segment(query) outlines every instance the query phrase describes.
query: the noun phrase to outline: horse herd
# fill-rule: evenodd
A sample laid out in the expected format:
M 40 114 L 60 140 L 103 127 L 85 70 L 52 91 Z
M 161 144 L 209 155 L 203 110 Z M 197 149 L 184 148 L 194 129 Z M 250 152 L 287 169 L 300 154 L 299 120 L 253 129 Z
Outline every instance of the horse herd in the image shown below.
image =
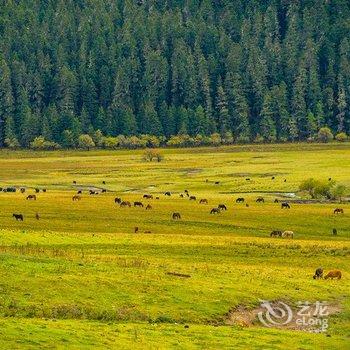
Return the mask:
M 130 202 L 119 197 L 114 197 L 114 203 L 119 205 L 122 208 L 129 208 L 133 207 L 138 208 L 144 208 L 147 210 L 152 210 L 153 206 L 149 203 L 144 205 L 141 201 Z M 270 234 L 270 237 L 275 238 L 294 238 L 294 232 L 292 231 L 273 230 Z M 225 204 L 219 204 L 218 206 L 210 209 L 209 213 L 212 215 L 217 215 L 224 211 L 229 210 Z M 188 190 L 184 190 L 184 193 L 179 194 L 180 198 L 184 198 L 187 196 L 190 201 L 197 201 L 197 197 L 190 194 Z M 273 203 L 281 203 L 281 209 L 291 209 L 291 205 L 285 201 L 280 202 L 280 200 L 276 198 Z M 78 190 L 76 194 L 72 198 L 72 202 L 81 201 L 83 190 Z M 97 190 L 89 189 L 88 192 L 91 195 L 98 195 L 102 193 L 106 193 L 107 189 L 101 189 Z M 151 194 L 143 194 L 143 200 L 159 200 L 160 196 L 155 196 Z M 181 220 L 182 216 L 180 212 L 175 212 L 170 216 L 174 220 Z M 245 203 L 246 207 L 250 207 L 249 206 L 244 197 L 238 197 L 235 201 L 237 204 L 241 203 Z M 24 216 L 21 214 L 13 214 L 13 217 L 18 221 L 24 221 Z M 36 201 L 38 197 L 34 194 L 31 194 L 26 197 L 26 200 L 31 200 Z M 197 202 L 202 205 L 208 205 L 209 201 L 205 198 L 202 198 Z M 266 202 L 264 197 L 258 196 L 255 201 L 257 203 L 264 203 Z M 0 191 L 9 192 L 16 192 L 16 188 L 8 188 L 4 189 L 0 188 Z M 341 208 L 334 209 L 334 214 L 344 214 L 344 210 Z M 173 195 L 169 190 L 163 193 L 165 197 L 172 197 Z M 27 189 L 23 188 L 19 188 L 21 193 L 25 193 Z M 39 193 L 41 189 L 35 188 L 35 193 Z M 333 229 L 333 235 L 337 235 L 336 229 Z M 35 217 L 39 221 L 39 214 L 37 213 Z M 46 192 L 46 189 L 42 189 L 41 192 Z M 74 180 L 73 184 L 77 184 Z M 103 181 L 104 185 L 105 181 Z

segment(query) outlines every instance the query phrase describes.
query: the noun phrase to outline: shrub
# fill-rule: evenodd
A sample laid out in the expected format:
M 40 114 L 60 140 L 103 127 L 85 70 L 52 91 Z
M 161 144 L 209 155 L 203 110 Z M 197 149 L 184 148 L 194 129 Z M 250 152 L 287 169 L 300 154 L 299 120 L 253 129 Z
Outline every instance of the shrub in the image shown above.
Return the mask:
M 331 131 L 328 127 L 324 127 L 320 129 L 317 135 L 318 142 L 319 141 L 325 143 L 327 143 L 333 140 L 334 137 Z
M 146 146 L 151 148 L 155 148 L 159 147 L 161 142 L 161 138 L 156 136 L 150 135 L 141 135 L 140 140 L 141 138 L 141 143 L 146 145 Z
M 60 145 L 54 142 L 48 141 L 42 136 L 38 136 L 40 137 L 36 137 L 30 144 L 30 148 L 36 150 L 56 150 L 60 148 Z
M 210 135 L 209 141 L 211 145 L 217 146 L 221 145 L 222 141 L 220 134 L 216 133 L 212 133 L 214 134 Z
M 116 137 L 112 137 L 108 136 L 110 137 L 103 137 L 101 141 L 101 146 L 106 149 L 117 149 L 118 147 L 118 139 Z
M 135 136 L 130 136 L 132 137 L 126 137 L 120 145 L 121 145 L 126 148 L 130 149 L 145 148 L 147 144 L 147 141 L 143 139 L 141 139 Z
M 103 135 L 101 131 L 102 130 L 97 130 L 92 134 L 92 138 L 94 142 L 97 147 L 102 147 L 103 145 Z
M 143 160 L 152 162 L 154 159 L 158 162 L 161 162 L 164 158 L 162 154 L 157 150 L 153 149 L 149 149 L 145 151 L 143 155 Z
M 222 137 L 222 143 L 226 145 L 233 144 L 234 142 L 234 138 L 232 132 L 226 132 Z
M 337 199 L 341 200 L 344 195 L 345 195 L 346 189 L 347 189 L 345 185 L 341 184 L 339 184 L 332 188 L 330 192 L 332 200 L 333 199 Z
M 20 147 L 20 144 L 18 140 L 16 139 L 18 138 L 13 137 L 11 138 L 6 138 L 4 142 L 6 146 L 7 147 L 11 149 L 16 149 Z
M 320 181 L 313 178 L 308 178 L 310 179 L 305 180 L 300 184 L 299 189 L 302 191 L 307 191 L 312 198 L 321 198 L 323 197 L 329 199 L 334 198 L 341 196 L 345 192 L 345 188 L 340 185 L 335 186 L 335 181 Z
M 264 143 L 264 138 L 259 134 L 257 134 L 254 140 L 254 143 L 257 143 L 261 144 L 259 143 Z
M 347 141 L 348 137 L 346 134 L 347 133 L 341 132 L 337 134 L 336 135 L 335 137 L 336 141 L 340 142 L 344 142 Z
M 89 150 L 95 147 L 95 144 L 91 136 L 87 134 L 83 134 L 79 136 L 78 141 L 78 146 L 80 149 Z

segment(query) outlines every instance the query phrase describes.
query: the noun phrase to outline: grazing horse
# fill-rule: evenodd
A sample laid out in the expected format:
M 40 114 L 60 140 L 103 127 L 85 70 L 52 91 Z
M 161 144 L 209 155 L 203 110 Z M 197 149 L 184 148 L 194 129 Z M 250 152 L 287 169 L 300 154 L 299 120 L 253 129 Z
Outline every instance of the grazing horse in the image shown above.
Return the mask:
M 161 198 L 157 197 L 154 199 L 158 200 Z
M 196 201 L 196 197 L 195 196 L 191 196 L 190 195 L 189 200 L 193 200 Z
M 134 233 L 138 233 L 139 229 L 140 228 L 136 227 L 134 229 Z
M 339 214 L 340 213 L 344 214 L 344 210 L 341 208 L 337 208 L 334 210 L 334 214 Z
M 74 179 L 73 184 L 77 184 L 77 183 Z
M 241 197 L 236 199 L 236 203 L 244 203 L 245 201 L 245 199 Z
M 274 176 L 270 179 L 275 180 L 275 176 Z
M 144 199 L 153 199 L 153 195 L 145 194 L 143 196 Z
M 175 220 L 180 220 L 181 218 L 181 217 L 180 213 L 176 213 L 178 212 L 172 214 L 172 219 Z
M 102 181 L 102 184 L 105 185 L 106 183 L 106 181 Z
M 17 221 L 24 221 L 24 218 L 22 214 L 13 214 L 13 216 L 16 220 Z
M 319 279 L 323 278 L 323 272 L 324 272 L 323 268 L 319 267 L 320 268 L 317 268 L 314 275 L 313 274 L 313 279 Z
M 120 207 L 131 207 L 131 203 L 128 201 L 124 201 L 120 203 Z
M 143 203 L 139 202 L 134 202 L 134 207 L 144 207 Z
M 42 189 L 42 192 L 45 193 L 47 192 L 47 189 Z
M 146 210 L 152 210 L 153 209 L 151 205 L 149 203 L 146 207 Z
M 282 231 L 279 230 L 275 230 L 271 232 L 270 237 L 282 237 Z
M 38 193 L 41 191 L 37 188 L 35 188 L 35 192 Z
M 186 188 L 184 191 L 185 193 L 189 193 L 189 192 Z
M 218 207 L 219 210 L 225 210 L 226 212 L 227 208 L 226 205 L 222 204 L 219 204 Z
M 38 221 L 40 218 L 40 217 L 38 213 L 36 213 L 35 217 Z
M 208 200 L 206 199 L 201 199 L 199 203 L 202 204 L 208 204 Z
M 117 197 L 114 199 L 115 204 L 116 203 L 121 204 L 122 200 L 121 198 Z
M 215 185 L 219 185 L 220 183 L 221 182 L 217 181 L 216 180 Z
M 265 201 L 263 197 L 258 197 L 256 200 L 257 203 L 264 203 Z
M 168 196 L 170 197 L 171 196 L 171 192 L 165 192 L 166 193 L 163 195 Z
M 335 228 L 334 227 L 332 231 L 333 235 L 337 235 L 337 229 Z
M 210 214 L 219 214 L 221 212 L 219 208 L 213 208 L 210 212 Z
M 326 279 L 330 279 L 328 278 L 332 279 L 336 278 L 337 279 L 341 279 L 342 275 L 342 274 L 340 270 L 332 270 L 327 273 L 327 275 L 323 278 Z
M 78 194 L 82 194 L 82 190 L 78 190 L 77 193 Z
M 37 199 L 36 195 L 28 195 L 26 198 L 26 200 L 36 200 Z
M 279 200 L 276 198 L 274 201 L 274 203 L 279 203 Z
M 77 195 L 75 195 L 72 197 L 72 201 L 80 201 L 81 200 L 81 196 Z
M 25 193 L 26 189 L 25 188 L 21 188 L 20 191 L 21 193 Z
M 281 204 L 281 209 L 290 209 L 291 208 L 289 204 L 290 203 L 284 202 Z
M 101 191 L 102 193 L 106 193 L 108 191 L 106 189 L 102 189 Z
M 284 231 L 282 234 L 282 238 L 292 238 L 292 240 L 294 236 L 294 232 L 292 231 Z
M 287 181 L 287 179 L 284 179 L 285 184 Z
M 182 194 L 180 194 L 180 198 L 184 198 L 184 195 Z
M 246 178 L 246 181 L 251 181 L 251 179 L 250 178 Z

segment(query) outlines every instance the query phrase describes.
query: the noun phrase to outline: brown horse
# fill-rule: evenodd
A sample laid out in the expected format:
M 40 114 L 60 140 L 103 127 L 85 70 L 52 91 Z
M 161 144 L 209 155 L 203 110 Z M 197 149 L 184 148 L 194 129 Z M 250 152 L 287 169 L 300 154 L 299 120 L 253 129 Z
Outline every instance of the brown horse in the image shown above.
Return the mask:
M 181 217 L 180 213 L 176 213 L 178 212 L 172 214 L 172 219 L 175 220 L 180 220 L 181 218 Z
M 134 202 L 134 207 L 144 207 L 143 203 L 139 202 Z
M 81 196 L 77 195 L 74 195 L 72 198 L 73 201 L 80 201 L 81 200 Z
M 341 214 L 339 213 L 344 214 L 344 210 L 341 208 L 337 208 L 334 210 L 334 214 Z
M 219 210 L 225 210 L 226 212 L 227 208 L 225 204 L 219 204 L 218 207 Z
M 206 199 L 201 199 L 199 203 L 202 204 L 208 204 L 208 200 Z
M 220 209 L 218 208 L 213 208 L 210 212 L 210 214 L 220 214 Z
M 142 198 L 147 199 L 153 199 L 153 195 L 146 194 L 142 196 L 144 197 Z
M 327 275 L 323 278 L 328 279 L 332 279 L 336 278 L 337 279 L 341 279 L 342 275 L 341 271 L 339 270 L 332 270 L 327 273 Z
M 124 201 L 120 203 L 120 207 L 131 207 L 131 203 L 128 201 Z
M 284 202 L 281 204 L 281 209 L 290 209 L 291 208 L 289 204 L 290 203 Z
M 151 205 L 149 203 L 146 207 L 146 210 L 152 210 L 153 209 Z
M 28 195 L 26 198 L 26 200 L 36 200 L 37 199 L 36 195 Z
M 189 199 L 190 200 L 196 201 L 196 197 L 194 196 L 190 196 Z

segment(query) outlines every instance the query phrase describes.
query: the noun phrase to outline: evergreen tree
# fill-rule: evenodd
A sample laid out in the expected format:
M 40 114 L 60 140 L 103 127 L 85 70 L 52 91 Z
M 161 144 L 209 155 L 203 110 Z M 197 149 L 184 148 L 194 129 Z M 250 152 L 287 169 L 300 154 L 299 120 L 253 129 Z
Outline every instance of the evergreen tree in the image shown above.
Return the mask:
M 270 93 L 268 91 L 265 95 L 262 109 L 260 115 L 260 126 L 259 133 L 262 138 L 266 141 L 268 142 L 272 142 L 276 141 L 276 128 L 273 116 L 273 101 Z
M 228 107 L 226 96 L 224 90 L 220 81 L 219 82 L 217 92 L 217 96 L 216 107 L 218 118 L 217 117 L 218 123 L 218 127 L 220 131 L 221 135 L 223 135 L 230 130 L 230 121 Z
M 12 89 L 10 75 L 10 70 L 5 60 L 0 58 L 0 147 L 4 146 L 5 136 L 6 138 L 5 131 L 5 125 L 11 125 L 13 116 L 13 108 L 14 110 L 13 101 Z M 11 130 L 11 133 L 15 131 Z

